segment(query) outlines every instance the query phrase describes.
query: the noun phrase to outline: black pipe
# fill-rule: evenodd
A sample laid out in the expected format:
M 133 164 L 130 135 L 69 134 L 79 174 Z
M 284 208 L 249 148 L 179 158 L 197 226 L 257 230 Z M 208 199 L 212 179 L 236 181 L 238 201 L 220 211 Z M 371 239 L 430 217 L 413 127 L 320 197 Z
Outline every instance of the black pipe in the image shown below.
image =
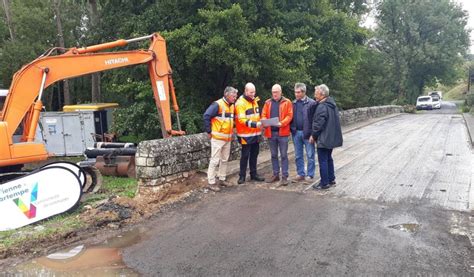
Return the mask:
M 136 152 L 136 148 L 95 148 L 93 149 L 86 149 L 84 153 L 88 158 L 95 158 L 98 156 L 110 155 L 113 156 L 113 155 L 120 156 L 134 156 Z
M 137 144 L 133 143 L 129 143 L 111 142 L 95 142 L 94 144 L 94 148 L 135 148 Z

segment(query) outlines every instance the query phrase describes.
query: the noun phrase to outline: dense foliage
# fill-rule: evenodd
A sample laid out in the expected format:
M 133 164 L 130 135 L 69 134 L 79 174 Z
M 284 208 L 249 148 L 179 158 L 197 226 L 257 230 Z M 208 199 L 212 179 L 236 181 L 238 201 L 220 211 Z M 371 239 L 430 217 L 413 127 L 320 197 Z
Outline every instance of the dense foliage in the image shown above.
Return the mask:
M 242 92 L 245 82 L 255 82 L 260 97 L 267 98 L 274 83 L 281 83 L 285 95 L 292 98 L 294 82 L 305 82 L 308 86 L 308 94 L 312 95 L 314 85 L 326 83 L 342 109 L 383 104 L 412 102 L 425 86 L 438 82 L 449 83 L 459 78 L 459 69 L 469 44 L 466 22 L 467 16 L 460 7 L 448 0 L 393 0 L 377 1 L 377 26 L 374 31 L 361 27 L 361 20 L 370 9 L 365 0 L 322 0 L 318 1 L 250 0 L 138 0 L 134 1 L 118 0 L 3 0 L 4 19 L 0 25 L 0 74 L 3 87 L 8 87 L 14 72 L 50 47 L 58 46 L 61 36 L 66 47 L 82 46 L 159 32 L 167 41 L 169 58 L 174 71 L 173 76 L 182 112 L 181 117 L 183 127 L 189 134 L 202 131 L 201 115 L 210 103 L 220 97 L 225 86 L 232 85 Z M 106 102 L 119 102 L 123 108 L 116 113 L 115 128 L 120 134 L 132 136 L 136 140 L 155 138 L 161 134 L 145 65 L 144 66 L 100 73 L 100 82 L 88 76 L 70 80 L 71 102 L 87 102 L 98 98 Z M 62 82 L 49 89 L 46 101 L 48 110 L 59 110 L 64 102 Z M 128 47 L 148 47 L 143 44 Z M 58 28 L 58 17 L 63 26 Z

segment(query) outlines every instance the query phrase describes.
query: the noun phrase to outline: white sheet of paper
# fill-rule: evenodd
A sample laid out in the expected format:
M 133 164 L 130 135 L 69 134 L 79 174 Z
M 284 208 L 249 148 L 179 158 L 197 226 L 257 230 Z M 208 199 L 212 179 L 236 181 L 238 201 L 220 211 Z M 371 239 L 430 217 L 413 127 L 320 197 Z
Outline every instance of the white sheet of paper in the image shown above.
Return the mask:
M 279 124 L 279 118 L 277 117 L 273 117 L 275 118 L 265 119 L 261 119 L 261 122 L 264 127 L 274 126 L 278 126 Z

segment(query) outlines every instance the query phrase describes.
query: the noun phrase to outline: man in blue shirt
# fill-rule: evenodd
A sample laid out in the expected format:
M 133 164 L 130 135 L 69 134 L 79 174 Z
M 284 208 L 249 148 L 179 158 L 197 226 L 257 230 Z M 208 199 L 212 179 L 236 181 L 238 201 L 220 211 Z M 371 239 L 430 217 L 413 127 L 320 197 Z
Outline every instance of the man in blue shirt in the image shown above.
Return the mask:
M 312 113 L 315 109 L 317 102 L 306 96 L 306 85 L 303 83 L 296 83 L 294 87 L 295 97 L 296 98 L 293 102 L 293 119 L 291 125 L 291 130 L 295 151 L 295 162 L 298 176 L 293 181 L 299 182 L 304 181 L 306 177 L 310 179 L 314 179 L 315 169 L 315 148 L 314 143 L 310 143 L 309 139 L 311 135 L 312 117 Z M 306 149 L 307 166 L 305 171 L 304 154 Z

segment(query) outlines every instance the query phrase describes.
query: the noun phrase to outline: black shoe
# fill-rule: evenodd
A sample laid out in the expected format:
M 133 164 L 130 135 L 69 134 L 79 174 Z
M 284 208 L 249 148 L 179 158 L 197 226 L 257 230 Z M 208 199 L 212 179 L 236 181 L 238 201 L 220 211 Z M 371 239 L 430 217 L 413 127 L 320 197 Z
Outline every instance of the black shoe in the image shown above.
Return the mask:
M 334 186 L 336 185 L 336 181 L 334 180 L 330 182 L 329 185 Z
M 316 190 L 323 190 L 328 189 L 332 186 L 329 184 L 321 185 L 323 184 L 319 183 L 312 186 L 312 188 Z
M 250 180 L 254 181 L 263 182 L 265 179 L 263 177 L 256 175 L 252 176 L 251 176 Z
M 239 184 L 243 184 L 245 181 L 245 176 L 240 176 L 237 183 Z

